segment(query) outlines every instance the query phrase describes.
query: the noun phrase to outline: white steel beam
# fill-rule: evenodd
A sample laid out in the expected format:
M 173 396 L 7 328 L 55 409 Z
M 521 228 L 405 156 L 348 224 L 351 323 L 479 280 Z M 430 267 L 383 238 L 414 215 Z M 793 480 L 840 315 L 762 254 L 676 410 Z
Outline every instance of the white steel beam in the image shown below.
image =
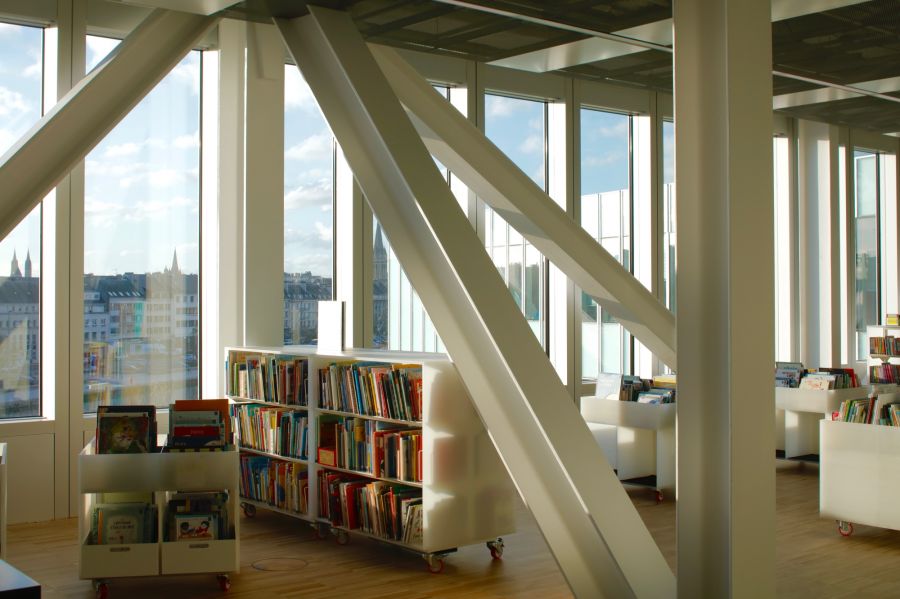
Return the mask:
M 640 341 L 672 369 L 676 369 L 675 334 L 675 317 L 665 306 L 559 206 L 480 131 L 450 105 L 409 65 L 394 50 L 381 46 L 371 46 L 372 51 L 398 97 L 413 116 L 413 120 L 429 151 L 589 295 Z
M 546 72 L 613 58 L 647 50 L 648 44 L 667 46 L 672 45 L 672 19 L 665 19 L 606 34 L 585 29 L 568 27 L 541 19 L 525 18 L 527 21 L 592 35 L 593 37 L 501 59 L 488 63 L 493 65 L 535 72 Z M 772 0 L 771 20 L 774 22 L 861 3 L 869 0 Z M 459 2 L 455 0 L 438 0 L 442 2 L 515 18 L 524 17 L 515 13 L 483 6 L 469 2 Z
M 76 85 L 26 134 L 0 158 L 0 188 L 3 192 L 0 202 L 0 238 L 5 237 L 31 210 L 183 57 L 204 34 L 217 22 L 218 18 L 159 10 L 154 12 L 112 52 L 109 58 Z
M 574 593 L 581 597 L 674 597 L 674 576 L 605 459 L 456 201 L 348 14 L 310 6 L 310 15 L 295 20 L 276 20 L 290 51 L 311 88 L 405 271 L 414 285 L 467 386 L 474 403 L 519 490 L 534 515 Z

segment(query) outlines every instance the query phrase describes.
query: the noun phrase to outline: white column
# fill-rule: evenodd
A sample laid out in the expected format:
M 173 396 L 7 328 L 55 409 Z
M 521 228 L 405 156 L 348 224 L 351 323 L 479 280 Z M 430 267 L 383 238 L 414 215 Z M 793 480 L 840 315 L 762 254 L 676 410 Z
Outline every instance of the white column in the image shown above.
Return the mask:
M 677 334 L 678 366 L 678 505 L 678 595 L 684 597 L 772 597 L 775 592 L 775 529 L 773 339 L 773 277 L 771 55 L 770 4 L 740 0 L 675 0 L 674 5 L 674 69 L 678 237 Z
M 244 343 L 250 345 L 283 345 L 284 307 L 283 284 L 284 262 L 284 209 L 283 204 L 284 168 L 284 46 L 275 26 L 247 22 L 247 54 L 244 123 Z
M 827 124 L 801 120 L 798 124 L 798 173 L 800 306 L 800 359 L 807 367 L 836 366 L 841 363 L 841 326 L 839 217 L 838 128 Z M 848 205 L 852 206 L 852 195 L 848 200 Z M 851 354 L 854 346 L 851 341 Z
M 345 303 L 345 347 L 354 348 L 371 347 L 373 334 L 373 253 L 373 224 L 372 215 L 342 151 L 338 146 L 335 163 L 335 218 L 334 225 L 335 299 Z
M 419 293 L 521 493 L 525 498 L 576 595 L 586 597 L 671 596 L 675 592 L 673 575 L 560 382 L 541 347 L 470 226 L 358 32 L 347 14 L 311 6 L 309 16 L 289 21 L 276 20 L 294 58 L 300 66 L 369 201 L 391 239 L 393 247 Z

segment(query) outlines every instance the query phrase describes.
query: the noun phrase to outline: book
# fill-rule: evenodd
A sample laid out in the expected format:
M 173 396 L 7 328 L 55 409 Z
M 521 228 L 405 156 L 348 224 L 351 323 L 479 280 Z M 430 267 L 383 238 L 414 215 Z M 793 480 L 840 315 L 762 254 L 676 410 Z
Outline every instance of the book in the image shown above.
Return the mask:
M 595 391 L 595 396 L 604 399 L 618 400 L 621 398 L 623 381 L 623 375 L 612 373 L 598 373 Z
M 156 450 L 155 406 L 98 406 L 95 441 L 97 454 L 136 453 L 148 453 Z
M 175 524 L 175 541 L 216 540 L 217 524 L 217 516 L 214 514 L 176 514 L 174 518 Z
M 133 544 L 151 542 L 155 542 L 155 507 L 145 502 L 125 502 L 121 503 L 105 503 L 96 505 L 92 510 L 91 521 L 91 540 L 96 544 L 104 545 L 109 544 Z

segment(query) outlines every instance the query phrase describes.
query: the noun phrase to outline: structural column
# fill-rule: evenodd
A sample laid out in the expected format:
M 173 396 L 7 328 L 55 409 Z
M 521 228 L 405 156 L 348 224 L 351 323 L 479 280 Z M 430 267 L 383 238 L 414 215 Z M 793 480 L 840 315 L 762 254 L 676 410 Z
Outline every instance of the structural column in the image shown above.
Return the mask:
M 244 343 L 250 345 L 282 345 L 284 337 L 284 307 L 283 284 L 284 262 L 284 206 L 284 47 L 277 29 L 272 25 L 247 23 L 247 51 L 244 125 Z
M 679 225 L 677 350 L 678 354 L 678 594 L 682 597 L 774 597 L 775 542 L 773 340 L 773 276 L 771 60 L 770 3 L 739 0 L 677 0 L 674 4 L 677 217 Z
M 839 218 L 839 128 L 826 124 L 800 120 L 798 124 L 798 163 L 800 275 L 801 340 L 800 360 L 808 366 L 835 366 L 841 364 L 841 324 Z

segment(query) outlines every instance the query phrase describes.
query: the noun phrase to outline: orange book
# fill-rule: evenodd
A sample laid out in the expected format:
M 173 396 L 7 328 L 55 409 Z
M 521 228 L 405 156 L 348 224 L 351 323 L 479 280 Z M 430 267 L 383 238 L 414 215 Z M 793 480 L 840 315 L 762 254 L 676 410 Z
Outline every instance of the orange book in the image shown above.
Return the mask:
M 231 421 L 229 413 L 229 399 L 203 399 L 199 400 L 175 400 L 175 411 L 200 411 L 215 410 L 219 412 L 222 420 L 225 424 L 226 438 L 230 443 L 232 438 Z

